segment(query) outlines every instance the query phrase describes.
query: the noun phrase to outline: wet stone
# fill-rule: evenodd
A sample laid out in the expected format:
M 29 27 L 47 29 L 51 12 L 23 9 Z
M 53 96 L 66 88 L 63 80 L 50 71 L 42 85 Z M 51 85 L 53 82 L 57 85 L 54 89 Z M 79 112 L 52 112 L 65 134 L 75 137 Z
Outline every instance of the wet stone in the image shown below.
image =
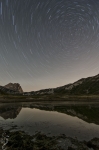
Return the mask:
M 12 131 L 14 132 L 7 131 L 3 131 L 1 128 L 0 133 L 0 150 L 93 150 L 99 150 L 99 139 L 97 138 L 95 138 L 89 141 L 90 142 L 83 141 L 79 141 L 70 137 L 66 137 L 66 135 L 54 136 L 47 136 L 46 134 L 39 132 L 32 136 L 29 135 L 22 131 Z M 2 138 L 6 138 L 5 142 L 8 143 L 4 146 L 3 146 L 5 143 L 3 142 L 2 144 L 1 140 Z M 8 138 L 8 142 L 6 142 L 7 140 Z M 2 145 L 3 147 L 3 149 L 2 149 Z M 9 139 L 8 137 L 9 135 Z
M 96 150 L 99 150 L 99 139 L 97 138 L 92 139 L 91 141 L 87 142 L 87 146 L 90 148 L 92 148 Z

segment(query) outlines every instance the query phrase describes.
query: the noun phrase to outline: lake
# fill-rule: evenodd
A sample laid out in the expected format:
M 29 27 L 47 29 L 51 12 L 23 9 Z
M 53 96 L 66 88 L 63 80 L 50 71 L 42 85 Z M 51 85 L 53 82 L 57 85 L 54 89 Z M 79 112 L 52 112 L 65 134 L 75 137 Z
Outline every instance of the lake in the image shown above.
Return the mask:
M 0 126 L 4 129 L 17 130 L 21 130 L 31 135 L 39 131 L 43 133 L 45 133 L 49 135 L 57 135 L 64 134 L 68 137 L 71 137 L 76 138 L 79 140 L 90 140 L 95 137 L 99 137 L 99 103 L 86 102 L 51 102 L 53 103 L 45 102 L 33 102 L 29 103 L 5 103 L 0 104 Z

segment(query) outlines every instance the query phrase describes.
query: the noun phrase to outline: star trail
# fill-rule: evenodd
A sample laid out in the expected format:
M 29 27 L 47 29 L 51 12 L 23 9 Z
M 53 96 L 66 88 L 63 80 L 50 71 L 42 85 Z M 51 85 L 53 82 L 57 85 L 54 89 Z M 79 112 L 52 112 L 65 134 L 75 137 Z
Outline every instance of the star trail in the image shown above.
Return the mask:
M 99 0 L 0 0 L 0 85 L 4 85 L 10 82 L 16 82 L 21 84 L 24 91 L 39 90 L 39 89 L 56 87 L 70 83 L 75 81 L 83 77 L 95 75 L 99 73 Z

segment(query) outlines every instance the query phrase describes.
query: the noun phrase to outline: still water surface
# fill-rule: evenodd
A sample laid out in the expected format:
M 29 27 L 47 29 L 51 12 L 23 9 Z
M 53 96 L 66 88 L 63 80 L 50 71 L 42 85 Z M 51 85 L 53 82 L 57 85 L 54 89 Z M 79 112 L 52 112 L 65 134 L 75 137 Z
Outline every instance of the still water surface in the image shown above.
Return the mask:
M 78 138 L 76 139 L 83 140 L 89 140 L 95 137 L 99 137 L 99 103 L 77 103 L 73 102 L 59 103 L 45 103 L 41 102 L 43 103 L 30 103 L 4 104 L 0 104 L 0 127 L 3 127 L 4 129 L 21 130 L 25 131 L 26 132 L 31 135 L 35 134 L 34 133 L 39 131 L 50 135 L 56 135 L 65 134 L 69 137 Z

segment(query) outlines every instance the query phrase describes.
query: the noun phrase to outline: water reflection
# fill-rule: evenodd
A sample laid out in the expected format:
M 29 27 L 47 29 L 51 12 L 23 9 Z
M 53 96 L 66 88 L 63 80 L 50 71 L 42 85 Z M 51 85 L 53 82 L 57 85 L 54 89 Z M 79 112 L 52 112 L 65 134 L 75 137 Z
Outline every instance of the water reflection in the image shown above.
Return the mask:
M 20 106 L 17 106 L 13 104 L 12 106 L 12 104 L 8 105 L 10 104 L 6 104 L 4 105 L 0 105 L 0 116 L 5 119 L 9 119 L 7 118 L 13 119 L 17 117 L 17 116 L 20 112 L 22 108 L 21 104 Z
M 53 134 L 51 135 L 64 134 L 64 133 L 68 136 L 73 137 L 77 137 L 77 138 L 82 140 L 84 139 L 88 140 L 93 138 L 94 137 L 99 137 L 99 104 L 87 104 L 83 103 L 82 105 L 78 103 L 72 103 L 74 104 L 66 103 L 61 103 L 63 104 L 58 103 L 54 104 L 56 103 L 49 104 L 49 103 L 44 104 L 42 103 L 22 103 L 18 104 L 0 104 L 0 126 L 1 126 L 6 129 L 12 128 L 12 127 L 16 126 L 16 129 L 19 130 L 23 130 L 27 132 L 32 135 L 33 133 L 34 135 L 35 131 L 40 131 L 48 134 L 49 133 Z

